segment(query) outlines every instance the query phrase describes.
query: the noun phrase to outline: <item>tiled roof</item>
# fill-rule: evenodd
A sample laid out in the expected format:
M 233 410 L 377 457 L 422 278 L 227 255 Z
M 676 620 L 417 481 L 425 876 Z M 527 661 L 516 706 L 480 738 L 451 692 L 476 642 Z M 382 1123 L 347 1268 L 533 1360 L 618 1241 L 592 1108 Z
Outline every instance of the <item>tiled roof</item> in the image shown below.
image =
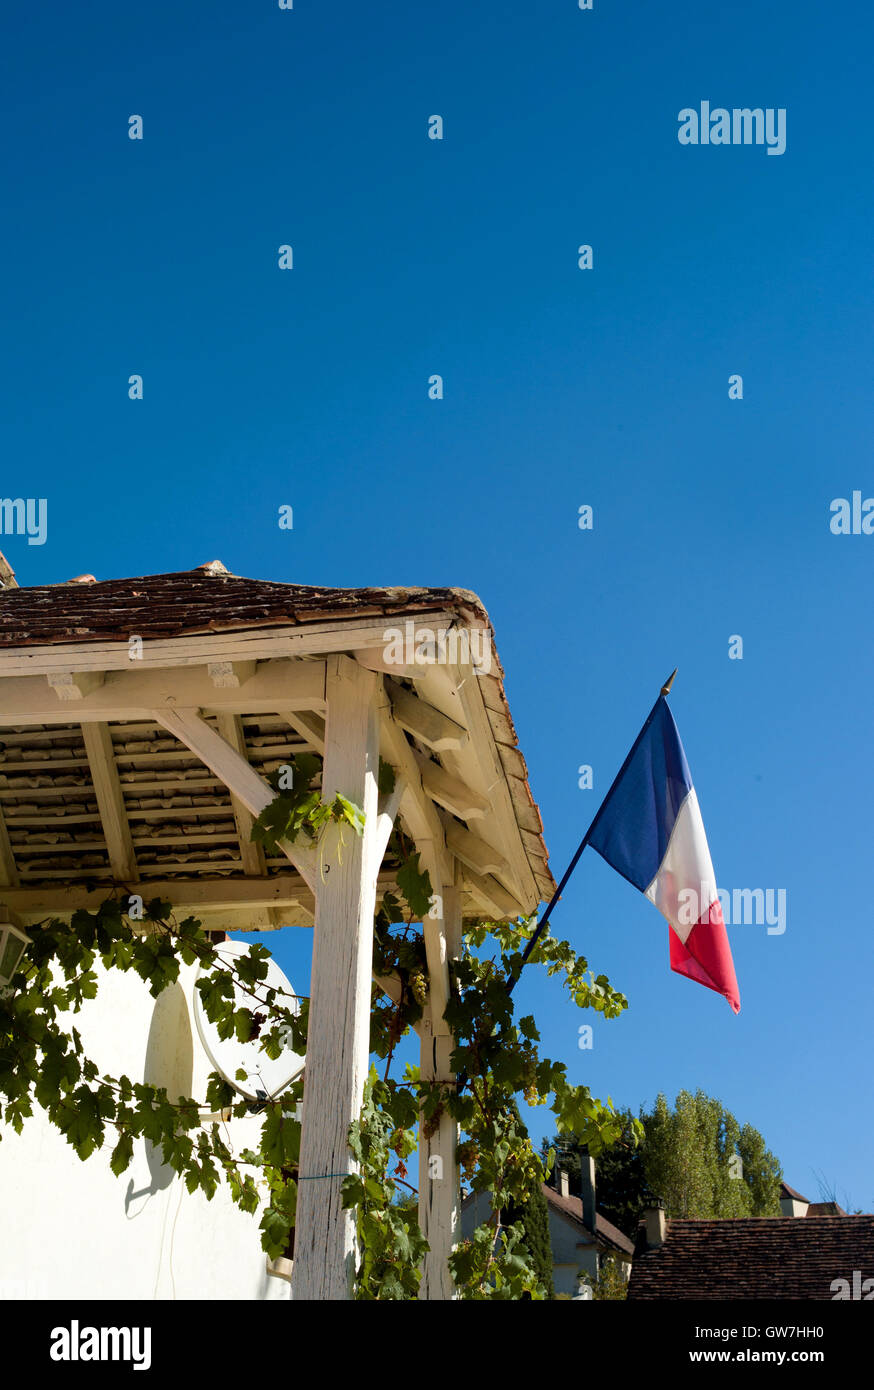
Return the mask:
M 635 1254 L 627 1297 L 631 1300 L 747 1300 L 766 1299 L 833 1300 L 832 1282 L 845 1278 L 852 1288 L 854 1271 L 861 1271 L 861 1279 L 874 1278 L 874 1215 L 823 1217 L 816 1221 L 770 1218 L 699 1220 L 668 1220 L 664 1245 Z
M 551 1184 L 545 1183 L 541 1187 L 549 1205 L 574 1222 L 581 1230 L 591 1237 L 592 1232 L 583 1220 L 581 1199 L 577 1197 L 563 1198 Z M 624 1234 L 604 1217 L 596 1213 L 596 1234 L 600 1240 L 629 1256 L 633 1254 L 634 1247 Z M 475 1199 L 476 1194 L 472 1191 L 466 1194 L 462 1201 L 462 1211 L 466 1210 Z
M 585 1231 L 591 1234 L 590 1228 L 586 1226 L 583 1216 L 583 1206 L 581 1198 L 572 1196 L 564 1197 L 550 1184 L 543 1184 L 543 1191 L 548 1203 L 563 1214 L 571 1219 Z M 624 1234 L 600 1213 L 596 1213 L 596 1234 L 599 1239 L 630 1256 L 633 1254 L 633 1245 Z
M 784 1182 L 782 1181 L 780 1194 L 781 1200 L 786 1198 L 805 1203 L 809 1203 L 808 1199 Z
M 449 610 L 463 620 L 488 624 L 488 615 L 476 595 L 462 589 L 401 587 L 349 589 L 310 586 L 244 578 L 229 574 L 218 561 L 188 571 L 96 582 L 88 575 L 64 583 L 3 590 L 0 608 L 0 647 L 17 647 L 98 641 L 127 640 L 131 632 L 151 639 L 202 634 L 231 629 L 253 629 L 359 619 L 371 616 L 388 618 Z
M 849 1214 L 835 1201 L 828 1201 L 819 1203 L 809 1203 L 805 1216 L 809 1217 L 846 1216 Z
M 328 627 L 331 642 L 337 625 L 336 651 L 355 649 L 354 632 L 347 625 L 371 619 L 395 628 L 407 617 L 414 619 L 438 613 L 457 619 L 459 627 L 486 629 L 491 660 L 490 672 L 478 674 L 477 683 L 505 778 L 522 844 L 542 901 L 550 898 L 556 886 L 549 870 L 541 816 L 533 797 L 506 696 L 487 611 L 475 593 L 460 588 L 374 587 L 351 589 L 301 585 L 237 577 L 218 560 L 187 571 L 100 581 L 87 574 L 60 584 L 0 589 L 0 677 L 4 674 L 4 652 L 11 656 L 13 648 L 35 649 L 117 642 L 126 644 L 133 633 L 146 640 L 172 640 L 235 631 L 305 628 L 317 624 Z

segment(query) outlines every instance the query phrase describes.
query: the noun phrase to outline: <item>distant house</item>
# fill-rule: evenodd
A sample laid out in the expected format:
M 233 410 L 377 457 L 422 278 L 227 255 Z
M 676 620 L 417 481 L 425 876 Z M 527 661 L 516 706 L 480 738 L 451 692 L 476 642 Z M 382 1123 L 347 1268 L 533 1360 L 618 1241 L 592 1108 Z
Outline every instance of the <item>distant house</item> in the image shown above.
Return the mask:
M 662 1207 L 647 1208 L 639 1229 L 628 1293 L 628 1300 L 874 1300 L 874 1215 L 848 1215 L 839 1209 L 811 1220 L 776 1218 L 710 1219 L 666 1219 Z M 783 1200 L 804 1206 L 804 1211 L 786 1211 L 789 1216 L 811 1215 L 810 1205 L 831 1207 L 836 1204 L 810 1204 L 789 1189 Z
M 848 1216 L 847 1212 L 835 1201 L 812 1203 L 784 1182 L 781 1186 L 780 1206 L 784 1216 L 793 1218 L 823 1216 Z
M 550 1237 L 553 1255 L 553 1281 L 556 1294 L 565 1294 L 573 1298 L 583 1298 L 580 1282 L 582 1274 L 597 1280 L 605 1258 L 613 1256 L 627 1277 L 634 1249 L 631 1241 L 615 1226 L 595 1210 L 595 1167 L 593 1159 L 583 1157 L 581 1167 L 581 1197 L 570 1196 L 568 1172 L 556 1170 L 556 1185 L 542 1184 L 548 1208 Z M 470 1193 L 462 1203 L 462 1236 L 469 1237 L 475 1228 L 489 1220 L 491 1210 L 486 1195 Z

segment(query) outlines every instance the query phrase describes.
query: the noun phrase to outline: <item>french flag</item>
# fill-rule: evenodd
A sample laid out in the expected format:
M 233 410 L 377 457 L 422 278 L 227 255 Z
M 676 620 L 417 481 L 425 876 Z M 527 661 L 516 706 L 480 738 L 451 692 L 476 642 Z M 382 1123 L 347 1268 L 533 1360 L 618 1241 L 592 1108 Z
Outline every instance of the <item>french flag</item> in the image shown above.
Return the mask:
M 606 861 L 652 901 L 669 923 L 670 968 L 724 995 L 736 1014 L 740 1008 L 739 992 L 702 817 L 685 754 L 670 708 L 662 693 L 589 829 L 587 841 Z

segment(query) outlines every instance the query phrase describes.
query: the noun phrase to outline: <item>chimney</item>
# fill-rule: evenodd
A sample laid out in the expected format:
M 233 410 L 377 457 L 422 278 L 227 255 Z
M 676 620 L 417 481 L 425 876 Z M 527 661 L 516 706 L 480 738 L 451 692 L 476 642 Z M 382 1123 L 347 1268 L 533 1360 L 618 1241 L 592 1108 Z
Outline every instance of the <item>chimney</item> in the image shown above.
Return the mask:
M 645 1224 L 646 1246 L 648 1250 L 659 1248 L 664 1244 L 666 1233 L 666 1223 L 664 1203 L 661 1199 L 656 1199 L 643 1211 L 643 1219 Z
M 581 1193 L 583 1222 L 587 1229 L 594 1232 L 596 1228 L 596 1180 L 594 1159 L 584 1154 L 581 1158 Z

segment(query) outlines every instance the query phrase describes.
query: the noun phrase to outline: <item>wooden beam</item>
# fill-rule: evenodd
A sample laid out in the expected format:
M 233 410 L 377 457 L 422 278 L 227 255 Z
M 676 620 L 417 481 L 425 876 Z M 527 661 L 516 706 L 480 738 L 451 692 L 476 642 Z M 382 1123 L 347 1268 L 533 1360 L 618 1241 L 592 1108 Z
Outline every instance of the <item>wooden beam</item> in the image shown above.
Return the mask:
M 351 654 L 359 663 L 369 670 L 394 677 L 395 679 L 406 678 L 414 680 L 420 678 L 423 672 L 420 663 L 411 665 L 388 661 L 378 649 L 354 650 Z
M 238 689 L 255 675 L 258 663 L 251 661 L 245 662 L 217 661 L 208 663 L 207 670 L 213 685 L 217 688 Z
M 515 897 L 491 876 L 481 876 L 467 868 L 464 877 L 464 884 L 486 913 L 492 915 L 496 920 L 511 919 L 525 914 L 525 910 Z
M 441 880 L 450 876 L 450 861 L 446 851 L 443 826 L 435 807 L 424 791 L 419 767 L 412 749 L 399 725 L 392 719 L 391 708 L 383 691 L 378 696 L 380 710 L 380 750 L 382 757 L 396 769 L 396 774 L 403 778 L 404 786 L 400 806 L 400 812 L 411 835 L 418 846 L 420 841 L 429 842 L 438 859 L 439 876 Z
M 325 719 L 320 715 L 306 711 L 295 711 L 287 709 L 280 709 L 275 712 L 288 723 L 300 736 L 305 742 L 309 744 L 320 754 L 324 756 L 325 746 Z
M 0 807 L 0 887 L 17 885 L 19 881 L 14 855 L 4 817 Z
M 441 759 L 448 773 L 460 778 L 490 802 L 491 812 L 477 828 L 480 835 L 509 861 L 512 876 L 506 886 L 520 899 L 525 912 L 535 911 L 541 897 L 522 839 L 502 762 L 499 755 L 480 688 L 480 682 L 471 668 L 445 664 L 431 666 L 420 685 L 423 696 L 444 714 L 461 722 L 470 730 L 470 741 L 462 750 L 448 750 Z
M 435 801 L 460 819 L 468 821 L 481 818 L 489 812 L 490 806 L 488 799 L 476 793 L 459 778 L 453 777 L 442 766 L 421 755 L 417 759 L 421 769 L 423 786 L 427 794 Z
M 318 887 L 303 1111 L 293 1284 L 294 1301 L 350 1300 L 357 1254 L 354 1213 L 341 1207 L 341 1177 L 358 1169 L 348 1147 L 348 1127 L 359 1114 L 368 1070 L 373 930 L 377 880 L 373 871 L 378 813 L 378 747 L 377 677 L 347 657 L 329 659 L 326 688 L 327 714 L 323 791 L 325 800 L 340 792 L 365 811 L 364 835 L 348 837 L 342 851 L 325 843 L 323 878 Z
M 216 631 L 206 634 L 144 640 L 142 656 L 137 662 L 142 668 L 204 666 L 209 662 L 222 660 L 239 661 L 326 655 L 338 651 L 385 648 L 386 619 L 368 619 L 304 623 L 281 628 Z M 10 676 L 44 674 L 50 671 L 130 671 L 131 662 L 128 639 L 117 641 L 98 641 L 5 648 L 3 652 L 3 671 Z M 448 626 L 457 621 L 456 615 L 446 612 L 427 615 L 429 624 Z
M 103 683 L 103 674 L 99 672 L 50 672 L 47 676 L 47 681 L 56 698 L 63 702 L 72 702 L 81 701 L 85 696 L 89 695 Z
M 259 667 L 256 673 L 241 687 L 216 688 L 205 667 L 112 672 L 93 690 L 80 686 L 80 699 L 59 700 L 45 678 L 9 676 L 4 656 L 0 686 L 0 723 L 24 726 L 65 722 L 73 718 L 78 722 L 149 719 L 153 709 L 168 706 L 254 714 L 276 712 L 278 708 L 312 710 L 324 705 L 324 662 L 270 661 Z
M 127 818 L 123 793 L 116 764 L 110 730 L 104 722 L 81 725 L 83 739 L 110 863 L 115 878 L 122 883 L 133 883 L 139 880 L 135 851 Z
M 458 823 L 447 818 L 445 825 L 447 848 L 459 859 L 478 874 L 496 873 L 509 874 L 509 866 L 505 858 L 487 841 L 467 830 Z
M 202 719 L 196 710 L 164 708 L 151 711 L 151 717 L 193 752 L 240 801 L 255 818 L 274 801 L 276 794 L 273 789 L 250 765 L 245 757 L 234 749 Z M 308 847 L 283 840 L 278 845 L 305 880 L 314 893 L 319 875 L 316 852 Z
M 311 925 L 315 907 L 314 895 L 300 876 L 289 871 L 270 874 L 262 878 L 230 877 L 211 879 L 172 875 L 141 876 L 143 897 L 160 898 L 193 915 L 271 909 L 284 913 L 287 919 L 306 917 L 305 924 L 297 920 L 296 925 Z M 88 879 L 76 884 L 42 879 L 37 886 L 2 887 L 2 897 L 28 921 L 33 922 L 50 915 L 65 919 L 80 907 L 93 912 L 113 892 L 113 883 L 108 879 L 95 887 L 87 887 Z M 393 874 L 382 873 L 377 882 L 377 894 L 398 890 Z
M 421 1120 L 419 1138 L 419 1184 L 418 1213 L 419 1225 L 430 1246 L 424 1259 L 419 1298 L 427 1300 L 451 1300 L 454 1296 L 454 1287 L 449 1273 L 448 1258 L 457 1239 L 460 1211 L 460 1186 L 457 1160 L 458 1126 L 445 1109 L 435 1129 L 429 1135 Z M 423 1079 L 439 1081 L 448 1087 L 454 1087 L 455 1076 L 451 1068 L 452 1038 L 443 1028 L 437 1026 L 433 999 L 428 1000 L 420 1026 L 420 1068 Z M 441 886 L 448 953 L 454 958 L 461 954 L 461 894 L 456 886 Z
M 248 808 L 237 796 L 231 793 L 231 800 L 243 868 L 247 875 L 259 877 L 264 875 L 266 871 L 264 852 L 261 845 L 252 841 L 251 834 L 254 818 Z M 217 727 L 220 735 L 240 756 L 248 761 L 248 755 L 241 718 L 238 714 L 220 713 L 217 717 Z
M 464 727 L 441 713 L 435 708 L 391 680 L 386 680 L 386 687 L 391 701 L 394 718 L 401 727 L 434 751 L 463 748 L 468 740 L 468 733 Z

